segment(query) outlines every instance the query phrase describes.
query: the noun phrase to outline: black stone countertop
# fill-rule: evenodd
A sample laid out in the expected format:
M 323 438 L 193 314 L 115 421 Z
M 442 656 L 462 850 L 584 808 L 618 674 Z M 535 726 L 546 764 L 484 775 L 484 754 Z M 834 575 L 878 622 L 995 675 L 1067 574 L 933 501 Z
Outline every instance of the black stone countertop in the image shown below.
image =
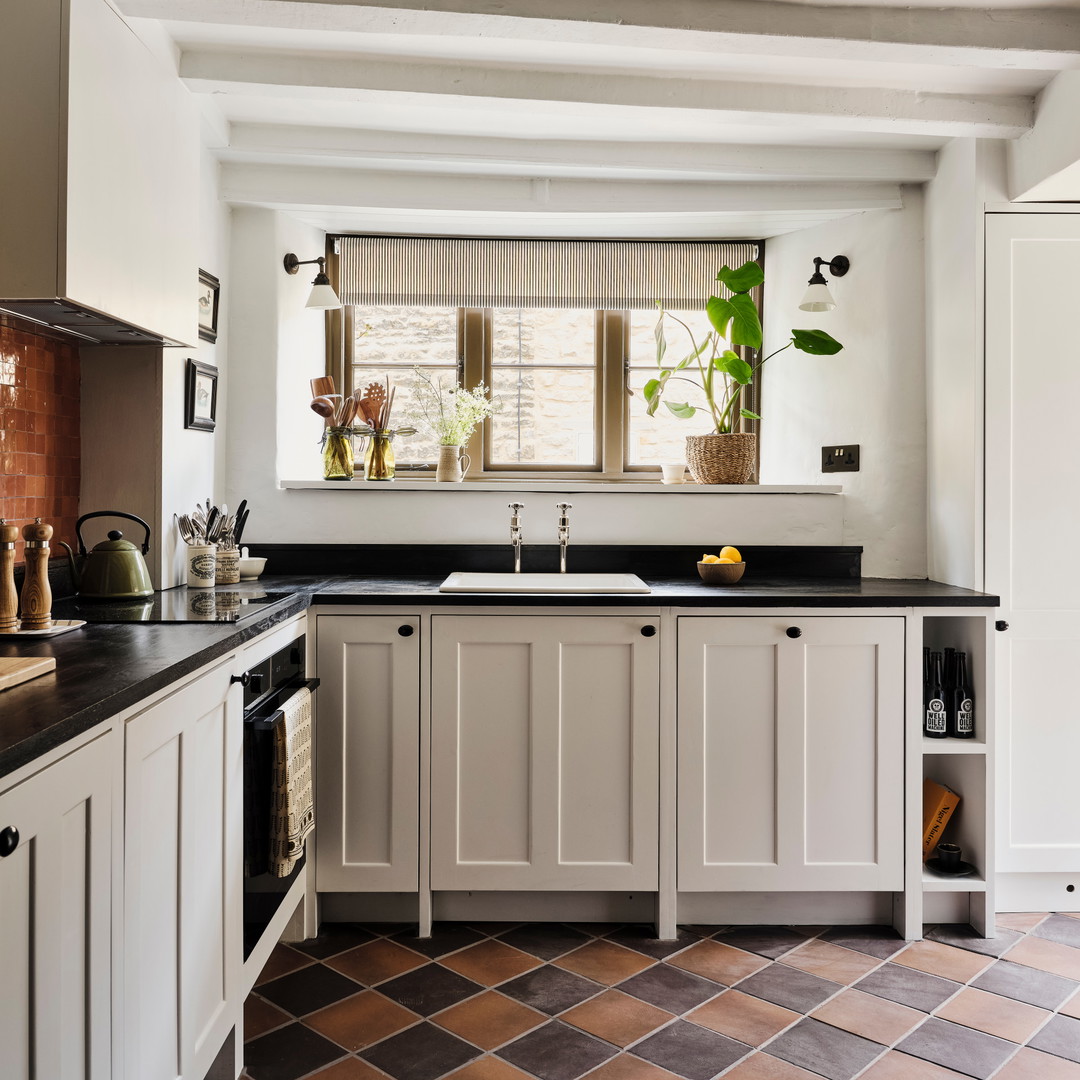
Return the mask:
M 55 656 L 57 671 L 0 693 L 0 778 L 71 738 L 143 700 L 313 604 L 329 606 L 362 603 L 398 606 L 554 606 L 755 608 L 996 607 L 999 598 L 925 580 L 748 578 L 733 586 L 711 587 L 688 577 L 644 578 L 653 590 L 650 594 L 601 595 L 439 594 L 440 576 L 266 576 L 260 582 L 270 591 L 288 592 L 292 595 L 242 624 L 90 624 L 72 633 L 32 643 L 0 641 L 1 657 Z

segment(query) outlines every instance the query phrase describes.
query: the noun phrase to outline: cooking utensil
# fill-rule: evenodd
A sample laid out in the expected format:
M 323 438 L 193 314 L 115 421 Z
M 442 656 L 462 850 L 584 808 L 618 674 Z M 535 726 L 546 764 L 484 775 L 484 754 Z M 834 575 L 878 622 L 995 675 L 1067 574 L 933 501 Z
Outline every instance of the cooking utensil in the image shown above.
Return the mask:
M 67 549 L 73 579 L 79 597 L 101 599 L 128 599 L 152 595 L 153 589 L 144 556 L 149 551 L 151 530 L 149 524 L 134 515 L 116 511 L 100 511 L 83 515 L 77 520 L 75 529 L 82 565 L 77 567 L 74 553 L 69 545 L 60 540 L 60 544 Z M 82 523 L 97 517 L 121 517 L 131 520 L 144 527 L 145 535 L 140 550 L 130 541 L 123 539 L 123 533 L 118 530 L 109 531 L 107 540 L 100 543 L 87 553 L 81 533 Z
M 245 507 L 242 514 L 238 515 L 237 523 L 234 541 L 235 544 L 239 545 L 249 516 L 250 510 Z
M 369 421 L 376 430 L 383 430 L 381 425 L 384 406 L 387 392 L 383 385 L 378 383 L 371 383 L 366 389 L 365 395 L 368 405 L 367 414 Z
M 318 397 L 324 395 L 335 395 L 335 390 L 334 379 L 330 376 L 324 376 L 311 379 L 310 384 L 311 390 L 313 397 Z
M 329 420 L 333 418 L 335 411 L 335 404 L 327 397 L 321 396 L 313 399 L 310 406 L 312 410 L 325 419 Z
M 207 518 L 204 536 L 208 544 L 214 543 L 215 528 L 220 516 L 217 506 L 211 508 Z

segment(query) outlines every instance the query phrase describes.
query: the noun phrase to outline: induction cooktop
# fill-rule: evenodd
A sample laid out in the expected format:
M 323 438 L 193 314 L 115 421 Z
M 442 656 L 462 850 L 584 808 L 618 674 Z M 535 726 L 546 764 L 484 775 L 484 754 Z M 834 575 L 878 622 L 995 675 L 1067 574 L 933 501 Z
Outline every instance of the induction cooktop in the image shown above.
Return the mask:
M 257 585 L 242 584 L 205 589 L 181 587 L 159 592 L 140 600 L 94 600 L 75 597 L 54 602 L 52 612 L 54 619 L 82 620 L 88 623 L 126 623 L 130 622 L 181 623 L 203 622 L 234 623 L 259 615 L 273 604 L 290 596 L 288 592 L 268 592 Z

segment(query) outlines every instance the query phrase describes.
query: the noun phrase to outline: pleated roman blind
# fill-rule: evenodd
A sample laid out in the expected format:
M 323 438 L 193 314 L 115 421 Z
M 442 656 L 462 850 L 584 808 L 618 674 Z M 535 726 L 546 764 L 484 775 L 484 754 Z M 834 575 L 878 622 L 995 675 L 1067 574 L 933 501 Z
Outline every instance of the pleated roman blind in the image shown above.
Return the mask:
M 709 295 L 718 294 L 717 271 L 725 264 L 733 268 L 760 257 L 760 244 L 746 241 L 673 241 L 504 239 L 371 236 L 340 236 L 338 240 L 338 291 L 344 304 L 353 306 L 388 305 L 470 307 L 573 308 L 617 310 L 654 310 L 657 302 L 672 310 L 702 309 Z

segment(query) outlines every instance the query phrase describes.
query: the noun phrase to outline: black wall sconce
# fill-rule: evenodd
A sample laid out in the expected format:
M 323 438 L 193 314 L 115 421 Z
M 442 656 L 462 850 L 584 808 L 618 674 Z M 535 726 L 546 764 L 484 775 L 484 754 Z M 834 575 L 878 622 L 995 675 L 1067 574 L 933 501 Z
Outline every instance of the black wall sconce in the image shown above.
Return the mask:
M 828 288 L 827 279 L 822 275 L 821 268 L 824 263 L 832 277 L 844 277 L 850 268 L 850 260 L 841 254 L 830 260 L 815 257 L 813 261 L 815 268 L 814 272 L 808 283 L 808 287 L 799 306 L 800 310 L 814 312 L 827 311 L 836 308 L 836 303 Z

